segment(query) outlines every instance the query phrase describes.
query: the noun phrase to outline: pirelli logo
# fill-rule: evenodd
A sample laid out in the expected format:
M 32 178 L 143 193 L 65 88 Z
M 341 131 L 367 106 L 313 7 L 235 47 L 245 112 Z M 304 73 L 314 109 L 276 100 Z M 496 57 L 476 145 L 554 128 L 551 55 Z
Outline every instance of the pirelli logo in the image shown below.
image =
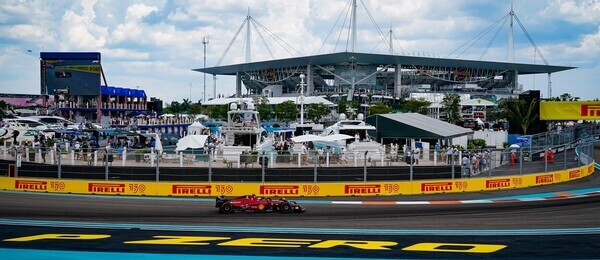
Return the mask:
M 600 105 L 592 104 L 584 104 L 582 105 L 581 106 L 581 116 L 586 117 L 600 117 Z
M 20 180 L 16 180 L 15 183 L 15 189 L 24 190 L 33 190 L 46 191 L 47 189 L 47 182 L 45 181 L 38 181 Z
M 299 193 L 299 186 L 297 185 L 261 185 L 260 188 L 260 194 L 263 195 L 298 195 Z
M 188 184 L 186 185 L 172 185 L 172 194 L 176 194 L 203 195 L 210 195 L 211 193 L 211 185 L 198 185 Z
M 113 183 L 89 183 L 88 186 L 88 192 L 97 193 L 111 193 L 116 194 L 125 192 L 125 184 Z
M 579 170 L 571 170 L 573 171 L 569 171 L 569 179 L 580 178 L 581 176 L 581 171 Z
M 490 189 L 501 188 L 505 188 L 510 187 L 511 184 L 510 179 L 506 178 L 508 179 L 500 179 L 490 180 L 486 180 L 486 188 Z
M 370 185 L 345 185 L 344 192 L 346 194 L 377 194 L 381 193 L 381 185 L 379 184 L 374 184 Z
M 438 182 L 434 183 L 422 183 L 421 186 L 421 191 L 424 192 L 441 192 L 452 191 L 452 186 L 453 188 L 452 182 Z
M 539 184 L 550 183 L 554 182 L 554 175 L 552 174 L 546 174 L 548 175 L 544 175 L 536 176 L 536 184 Z

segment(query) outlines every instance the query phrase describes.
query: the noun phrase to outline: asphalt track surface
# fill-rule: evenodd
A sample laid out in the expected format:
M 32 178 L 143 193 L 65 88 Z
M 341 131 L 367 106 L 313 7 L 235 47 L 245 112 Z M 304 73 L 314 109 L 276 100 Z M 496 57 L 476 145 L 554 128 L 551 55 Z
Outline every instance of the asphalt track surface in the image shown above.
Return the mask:
M 198 199 L 83 196 L 61 195 L 14 192 L 0 192 L 0 219 L 36 221 L 56 221 L 60 223 L 106 223 L 105 228 L 94 232 L 114 232 L 113 237 L 133 237 L 130 233 L 120 233 L 112 229 L 110 225 L 128 224 L 133 225 L 130 229 L 148 232 L 150 225 L 164 225 L 188 227 L 215 227 L 218 232 L 200 231 L 204 235 L 239 237 L 252 231 L 265 236 L 304 238 L 317 235 L 322 239 L 338 239 L 347 230 L 355 230 L 345 235 L 345 239 L 364 239 L 365 233 L 370 239 L 402 241 L 407 247 L 413 242 L 431 241 L 510 244 L 510 250 L 486 257 L 517 258 L 600 258 L 600 196 L 570 199 L 484 204 L 394 205 L 340 205 L 323 202 L 334 200 L 436 201 L 490 199 L 544 193 L 560 193 L 565 191 L 589 188 L 600 188 L 600 174 L 596 173 L 586 178 L 562 184 L 505 191 L 390 197 L 362 197 L 311 199 L 305 198 L 296 200 L 307 208 L 307 212 L 300 214 L 254 213 L 219 214 L 211 199 Z M 404 251 L 395 250 L 393 254 L 379 254 L 339 250 L 319 251 L 299 251 L 302 256 L 364 258 L 472 258 L 472 254 L 441 255 L 437 253 L 424 254 L 420 253 L 408 254 Z M 227 249 L 211 246 L 201 254 L 229 255 L 233 254 L 267 256 L 294 256 L 295 252 L 283 252 L 279 249 L 262 249 L 249 252 L 242 249 Z M 191 252 L 180 248 L 124 248 L 121 240 L 113 249 L 105 248 L 101 251 L 110 251 L 183 254 Z M 0 225 L 0 240 L 28 233 L 33 227 L 21 227 L 16 229 L 11 225 Z M 38 245 L 33 248 L 45 249 L 49 248 L 80 251 L 94 249 L 93 244 L 81 248 L 75 243 L 64 247 Z M 64 232 L 64 227 L 43 227 L 34 232 Z M 519 230 L 546 230 L 547 234 L 540 232 L 522 235 L 515 235 Z M 565 230 L 582 229 L 565 235 L 547 230 Z M 17 248 L 21 247 L 2 242 L 0 248 Z M 444 236 L 444 231 L 460 231 L 450 237 Z M 293 231 L 285 232 L 286 228 L 305 228 L 305 231 Z M 179 235 L 190 235 L 191 230 L 180 230 Z M 403 231 L 404 233 L 385 234 L 386 231 Z M 585 230 L 596 230 L 589 234 Z

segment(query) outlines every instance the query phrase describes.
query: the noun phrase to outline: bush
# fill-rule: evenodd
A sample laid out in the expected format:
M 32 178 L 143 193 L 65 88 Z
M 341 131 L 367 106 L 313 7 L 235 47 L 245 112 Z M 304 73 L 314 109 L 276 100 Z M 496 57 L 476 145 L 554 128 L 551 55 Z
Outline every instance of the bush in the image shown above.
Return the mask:
M 473 140 L 469 140 L 467 146 L 468 149 L 485 148 L 487 145 L 485 140 L 483 139 L 471 139 Z

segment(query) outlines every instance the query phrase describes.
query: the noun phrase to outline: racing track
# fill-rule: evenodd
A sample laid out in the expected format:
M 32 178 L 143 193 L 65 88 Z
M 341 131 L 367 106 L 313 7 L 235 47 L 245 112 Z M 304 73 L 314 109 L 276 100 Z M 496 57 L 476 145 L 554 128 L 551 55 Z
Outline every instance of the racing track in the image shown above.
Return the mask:
M 582 199 L 573 199 L 527 202 L 513 202 L 489 204 L 395 205 L 333 205 L 321 200 L 305 198 L 296 200 L 307 208 L 307 212 L 299 214 L 259 213 L 239 213 L 228 215 L 218 214 L 212 199 L 115 197 L 46 194 L 11 192 L 0 192 L 0 214 L 1 218 L 116 223 L 170 224 L 271 227 L 351 228 L 380 229 L 501 229 L 546 228 L 600 227 L 600 218 L 597 217 L 600 211 L 600 195 Z M 325 200 L 373 200 L 400 201 L 447 200 L 451 198 L 457 200 L 467 200 L 511 196 L 517 194 L 550 192 L 580 189 L 588 187 L 600 187 L 600 174 L 595 174 L 587 178 L 568 183 L 520 190 L 425 196 L 329 198 Z
M 599 256 L 600 240 L 600 174 L 596 173 L 589 177 L 567 183 L 524 189 L 505 191 L 418 196 L 380 197 L 324 198 L 320 199 L 306 198 L 296 200 L 307 208 L 307 212 L 302 214 L 254 213 L 238 213 L 227 215 L 217 213 L 213 199 L 173 198 L 116 197 L 29 193 L 17 192 L 0 192 L 0 220 L 53 221 L 57 223 L 108 223 L 94 232 L 114 233 L 112 237 L 128 239 L 133 231 L 116 231 L 110 227 L 126 223 L 140 234 L 152 230 L 151 225 L 164 225 L 168 227 L 185 227 L 177 235 L 210 235 L 239 237 L 241 230 L 259 233 L 263 237 L 305 237 L 309 234 L 321 234 L 319 238 L 341 239 L 331 236 L 344 234 L 345 230 L 355 230 L 342 239 L 365 239 L 365 233 L 373 239 L 402 241 L 407 244 L 418 242 L 442 242 L 507 244 L 509 249 L 490 256 L 515 258 L 524 257 L 595 258 Z M 302 252 L 308 256 L 382 257 L 437 258 L 454 258 L 483 257 L 470 254 L 447 255 L 425 254 L 408 254 L 397 249 L 390 254 L 333 250 L 328 253 L 306 250 Z M 383 204 L 392 201 L 446 201 L 442 204 L 424 205 L 363 205 L 331 204 L 331 201 L 367 201 Z M 162 254 L 171 252 L 190 253 L 179 247 L 153 247 L 133 249 L 123 248 L 123 242 L 119 239 L 108 251 L 137 250 Z M 0 233 L 4 238 L 39 232 L 25 226 L 15 229 L 11 225 L 0 225 Z M 448 200 L 473 200 L 478 199 L 507 199 L 505 203 L 452 204 Z M 244 248 L 223 251 L 216 245 L 205 250 L 203 254 L 249 254 Z M 549 200 L 522 202 L 509 202 L 511 197 L 518 196 L 527 197 L 527 194 L 554 198 Z M 586 189 L 593 195 L 582 198 L 560 199 L 571 191 Z M 281 250 L 260 249 L 250 253 L 259 256 L 283 254 Z M 67 250 L 91 250 L 94 246 L 77 249 L 78 243 L 68 243 Z M 191 227 L 213 228 L 202 233 L 192 233 Z M 450 234 L 453 230 L 461 234 L 453 237 L 440 238 L 445 234 Z M 5 246 L 20 248 L 20 246 L 4 241 Z M 89 233 L 76 228 L 71 228 L 71 232 Z M 512 236 L 523 230 L 525 236 Z M 154 229 L 166 232 L 178 231 L 167 229 Z M 600 156 L 600 151 L 596 148 L 596 161 Z M 293 228 L 306 228 L 312 231 L 295 230 Z M 570 233 L 559 235 L 566 230 L 576 230 Z M 50 230 L 46 232 L 54 233 L 63 231 Z M 389 232 L 405 231 L 405 233 L 384 233 Z M 529 233 L 526 230 L 543 230 Z M 49 248 L 41 243 L 39 248 Z M 24 251 L 26 255 L 32 252 Z

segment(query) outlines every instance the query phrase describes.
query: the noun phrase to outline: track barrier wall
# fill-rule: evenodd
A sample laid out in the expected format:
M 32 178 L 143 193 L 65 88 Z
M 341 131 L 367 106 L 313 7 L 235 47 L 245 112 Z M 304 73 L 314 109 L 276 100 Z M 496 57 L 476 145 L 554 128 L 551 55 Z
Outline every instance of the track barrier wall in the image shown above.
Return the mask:
M 504 190 L 554 184 L 575 180 L 591 175 L 594 171 L 594 162 L 580 167 L 551 172 L 532 174 L 485 178 L 424 180 L 411 182 L 405 181 L 350 182 L 320 183 L 309 182 L 289 183 L 267 183 L 255 182 L 251 183 L 227 182 L 163 182 L 82 180 L 23 178 L 0 177 L 0 190 L 63 193 L 109 195 L 160 196 L 194 197 L 239 196 L 250 194 L 273 197 L 313 197 L 336 196 L 384 196 L 471 192 Z

